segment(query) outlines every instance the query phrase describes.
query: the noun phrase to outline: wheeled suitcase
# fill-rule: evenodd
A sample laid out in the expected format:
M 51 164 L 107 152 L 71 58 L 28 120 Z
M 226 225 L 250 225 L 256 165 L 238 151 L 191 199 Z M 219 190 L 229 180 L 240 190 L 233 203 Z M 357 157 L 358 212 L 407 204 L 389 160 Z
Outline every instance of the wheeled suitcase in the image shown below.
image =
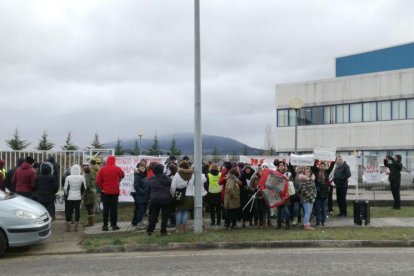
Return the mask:
M 353 204 L 354 222 L 354 223 L 358 225 L 362 225 L 367 226 L 370 222 L 370 204 L 368 200 L 354 200 Z

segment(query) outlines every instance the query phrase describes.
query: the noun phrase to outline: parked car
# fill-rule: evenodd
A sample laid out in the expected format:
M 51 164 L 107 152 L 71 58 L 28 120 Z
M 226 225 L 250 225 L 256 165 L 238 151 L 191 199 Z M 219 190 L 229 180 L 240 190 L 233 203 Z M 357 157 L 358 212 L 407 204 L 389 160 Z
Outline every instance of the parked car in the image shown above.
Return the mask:
M 384 166 L 380 166 L 380 182 L 376 183 L 367 183 L 364 175 L 362 176 L 363 182 L 363 186 L 368 190 L 375 187 L 378 188 L 382 187 L 383 188 L 390 189 L 390 183 L 388 178 L 389 176 L 389 170 L 388 168 Z M 414 175 L 405 168 L 403 167 L 402 171 L 401 172 L 401 189 L 413 189 L 414 187 Z
M 11 194 L 0 191 L 0 256 L 4 255 L 9 247 L 18 247 L 31 245 L 42 241 L 50 237 L 51 233 L 51 224 L 52 220 L 47 210 L 42 205 L 35 201 L 16 194 Z

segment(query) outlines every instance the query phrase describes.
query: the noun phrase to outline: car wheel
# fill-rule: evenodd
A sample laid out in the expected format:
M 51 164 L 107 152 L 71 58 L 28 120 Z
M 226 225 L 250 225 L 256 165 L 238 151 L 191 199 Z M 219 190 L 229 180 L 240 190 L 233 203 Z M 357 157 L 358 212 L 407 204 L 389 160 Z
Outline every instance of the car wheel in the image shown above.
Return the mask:
M 4 232 L 0 229 L 0 257 L 4 255 L 8 248 L 8 241 L 6 236 Z

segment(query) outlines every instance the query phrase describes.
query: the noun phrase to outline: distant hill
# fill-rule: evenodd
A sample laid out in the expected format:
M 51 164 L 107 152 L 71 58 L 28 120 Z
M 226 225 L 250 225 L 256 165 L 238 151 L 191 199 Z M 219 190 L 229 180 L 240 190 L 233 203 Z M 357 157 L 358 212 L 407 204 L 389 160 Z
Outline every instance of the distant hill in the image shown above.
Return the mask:
M 264 150 L 250 147 L 242 143 L 230 138 L 210 135 L 202 135 L 202 144 L 203 154 L 212 154 L 215 150 L 217 154 L 224 155 L 222 154 L 236 155 L 243 154 L 245 147 L 246 147 L 248 155 L 260 155 L 264 153 Z M 176 143 L 176 147 L 181 150 L 183 155 L 192 155 L 194 150 L 194 135 L 190 133 L 183 133 L 167 136 L 159 136 L 158 138 L 161 150 L 166 154 L 169 150 L 173 137 L 175 137 Z M 121 139 L 122 146 L 124 150 L 133 149 L 137 138 L 132 139 Z M 142 139 L 142 153 L 152 146 L 154 137 Z M 106 147 L 114 148 L 116 145 L 116 141 L 105 143 Z

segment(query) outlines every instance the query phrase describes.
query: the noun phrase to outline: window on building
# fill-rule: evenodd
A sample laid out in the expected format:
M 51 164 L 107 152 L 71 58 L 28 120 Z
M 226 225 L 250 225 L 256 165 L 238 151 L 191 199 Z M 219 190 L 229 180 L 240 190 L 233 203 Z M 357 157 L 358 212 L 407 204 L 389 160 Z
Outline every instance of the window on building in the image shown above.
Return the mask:
M 386 120 L 391 120 L 391 101 L 380 101 L 382 102 L 378 102 L 378 119 L 379 121 Z
M 284 127 L 288 126 L 289 120 L 288 112 L 289 110 L 285 109 L 287 110 L 278 110 L 277 114 L 278 126 L 280 127 Z
M 312 114 L 312 109 L 310 107 L 306 107 L 301 109 L 300 108 L 299 115 L 299 125 L 309 125 L 311 124 Z
M 290 109 L 289 112 L 289 126 L 295 126 L 296 124 L 297 118 L 296 111 L 294 109 Z
M 313 125 L 317 125 L 325 123 L 324 122 L 324 108 L 322 107 L 313 107 L 311 112 L 312 116 L 311 124 Z
M 393 120 L 404 119 L 406 118 L 406 104 L 405 100 L 394 100 L 396 101 L 392 101 L 392 118 Z
M 324 123 L 327 124 L 332 124 L 336 123 L 336 121 L 335 106 L 326 106 L 328 107 L 324 107 Z
M 337 106 L 336 107 L 336 122 L 339 123 L 348 123 L 349 121 L 349 105 L 339 105 Z
M 350 104 L 350 122 L 361 122 L 362 120 L 362 104 L 360 103 L 356 103 L 358 104 Z
M 377 106 L 376 102 L 371 102 L 367 103 L 364 103 L 363 106 L 363 121 L 367 122 L 368 121 L 376 121 L 377 119 Z
M 407 100 L 407 118 L 410 119 L 414 119 L 414 99 L 411 99 Z

